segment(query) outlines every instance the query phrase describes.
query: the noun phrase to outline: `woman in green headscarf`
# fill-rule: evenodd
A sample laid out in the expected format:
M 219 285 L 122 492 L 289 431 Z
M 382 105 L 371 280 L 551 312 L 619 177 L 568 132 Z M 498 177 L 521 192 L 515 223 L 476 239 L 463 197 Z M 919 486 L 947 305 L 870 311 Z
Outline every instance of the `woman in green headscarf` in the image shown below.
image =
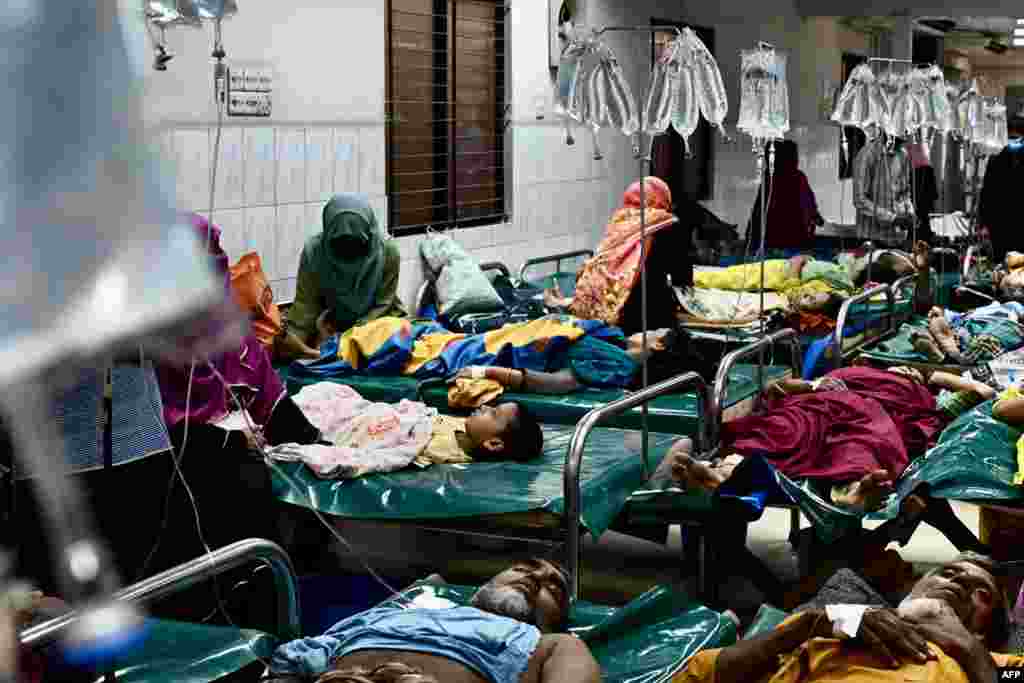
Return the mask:
M 322 316 L 326 314 L 332 326 L 339 331 L 382 317 L 404 317 L 406 313 L 397 294 L 400 266 L 400 254 L 394 242 L 383 238 L 373 210 L 364 196 L 353 194 L 338 194 L 323 207 L 323 231 L 308 240 L 301 254 L 294 301 L 287 313 L 287 322 L 282 336 L 294 343 L 278 343 L 279 355 L 319 357 L 318 351 L 307 346 L 315 343 Z

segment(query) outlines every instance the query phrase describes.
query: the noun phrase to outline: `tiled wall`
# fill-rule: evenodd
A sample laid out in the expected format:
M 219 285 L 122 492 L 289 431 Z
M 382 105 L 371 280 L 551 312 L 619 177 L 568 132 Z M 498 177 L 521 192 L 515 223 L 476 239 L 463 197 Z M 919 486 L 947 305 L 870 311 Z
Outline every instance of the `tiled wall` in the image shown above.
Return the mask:
M 222 128 L 213 220 L 223 229 L 222 245 L 233 260 L 250 251 L 258 252 L 278 298 L 291 298 L 301 249 L 306 238 L 319 232 L 323 204 L 336 192 L 355 192 L 368 194 L 382 224 L 386 219 L 386 199 L 384 195 L 384 173 L 381 163 L 382 130 L 376 127 L 326 126 L 236 126 L 230 121 Z M 210 205 L 210 179 L 216 128 L 206 126 L 178 126 L 160 133 L 165 156 L 173 162 L 177 178 L 178 205 L 206 213 Z
M 385 225 L 384 82 L 385 0 L 348 0 L 342 7 L 330 0 L 304 0 L 300 3 L 250 3 L 224 27 L 229 60 L 269 62 L 275 67 L 274 116 L 268 120 L 226 119 L 222 135 L 214 219 L 223 228 L 225 245 L 234 260 L 250 249 L 258 251 L 281 299 L 290 297 L 302 243 L 319 230 L 322 205 L 334 192 L 360 192 L 369 196 Z M 547 3 L 541 0 L 513 0 L 510 18 L 512 121 L 509 144 L 512 167 L 511 223 L 460 230 L 455 237 L 481 261 L 501 260 L 515 271 L 528 258 L 595 246 L 626 185 L 641 174 L 629 140 L 608 130 L 600 134 L 605 159 L 595 162 L 590 137 L 578 130 L 574 147 L 565 146 L 563 131 L 551 114 L 551 79 L 547 64 Z M 837 30 L 830 19 L 801 20 L 788 0 L 765 0 L 755 9 L 727 12 L 730 3 L 685 6 L 674 0 L 589 0 L 587 21 L 589 25 L 630 24 L 648 18 L 688 21 L 715 28 L 717 53 L 729 94 L 732 113 L 726 127 L 734 128 L 739 78 L 739 51 L 766 39 L 788 51 L 794 136 L 801 144 L 803 163 L 827 220 L 852 222 L 849 186 L 838 183 L 836 130 L 818 116 L 819 81 L 838 77 L 842 48 L 863 42 Z M 167 34 L 175 59 L 165 74 L 147 74 L 146 114 L 176 172 L 180 207 L 207 211 L 214 110 L 210 93 L 209 31 L 178 30 Z M 754 161 L 748 140 L 740 136 L 734 145 L 715 140 L 712 210 L 727 220 L 744 225 L 756 190 Z M 608 36 L 633 84 L 643 82 L 650 57 L 649 38 L 635 34 Z M 417 250 L 422 237 L 399 238 L 402 256 L 401 295 L 410 304 L 423 278 Z

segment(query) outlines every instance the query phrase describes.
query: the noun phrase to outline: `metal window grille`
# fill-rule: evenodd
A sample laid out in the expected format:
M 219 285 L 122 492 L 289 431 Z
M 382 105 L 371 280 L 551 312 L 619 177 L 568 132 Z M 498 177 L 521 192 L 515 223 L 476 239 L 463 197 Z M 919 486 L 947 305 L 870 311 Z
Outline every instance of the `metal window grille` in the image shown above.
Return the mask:
M 388 0 L 386 135 L 388 222 L 392 235 L 413 234 L 430 227 L 443 228 L 506 222 L 506 182 L 512 175 L 506 172 L 505 136 L 506 132 L 507 5 L 505 0 Z

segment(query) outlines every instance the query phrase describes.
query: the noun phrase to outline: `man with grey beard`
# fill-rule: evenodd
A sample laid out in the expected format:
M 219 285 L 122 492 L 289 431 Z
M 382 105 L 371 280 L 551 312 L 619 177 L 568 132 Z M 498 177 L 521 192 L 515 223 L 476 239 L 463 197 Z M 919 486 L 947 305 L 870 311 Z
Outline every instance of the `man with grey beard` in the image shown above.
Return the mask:
M 412 668 L 425 678 L 452 683 L 599 683 L 601 670 L 584 642 L 566 632 L 570 605 L 568 579 L 563 569 L 548 560 L 521 561 L 496 576 L 474 594 L 469 607 L 429 606 L 377 607 L 339 622 L 321 636 L 292 641 L 276 649 L 271 665 L 277 683 L 335 679 L 331 672 L 370 672 L 392 665 Z

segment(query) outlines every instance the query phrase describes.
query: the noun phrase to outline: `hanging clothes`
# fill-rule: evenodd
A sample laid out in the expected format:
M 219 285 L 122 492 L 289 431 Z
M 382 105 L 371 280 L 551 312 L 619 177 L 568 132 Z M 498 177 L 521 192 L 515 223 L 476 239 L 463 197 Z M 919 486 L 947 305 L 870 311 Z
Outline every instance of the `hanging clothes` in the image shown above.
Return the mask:
M 880 137 L 869 142 L 854 159 L 853 190 L 853 202 L 857 212 L 858 237 L 862 239 L 870 239 L 881 242 L 894 241 L 894 233 L 897 223 L 912 220 L 914 209 L 910 186 L 912 166 L 906 149 L 898 143 L 892 150 L 887 149 L 885 141 Z
M 979 199 L 978 216 L 978 223 L 989 228 L 995 262 L 1001 264 L 1009 251 L 1024 251 L 1024 240 L 1020 236 L 1016 223 L 1019 219 L 1020 209 L 1018 193 L 1024 181 L 1024 146 L 1011 144 L 989 160 L 987 166 Z

